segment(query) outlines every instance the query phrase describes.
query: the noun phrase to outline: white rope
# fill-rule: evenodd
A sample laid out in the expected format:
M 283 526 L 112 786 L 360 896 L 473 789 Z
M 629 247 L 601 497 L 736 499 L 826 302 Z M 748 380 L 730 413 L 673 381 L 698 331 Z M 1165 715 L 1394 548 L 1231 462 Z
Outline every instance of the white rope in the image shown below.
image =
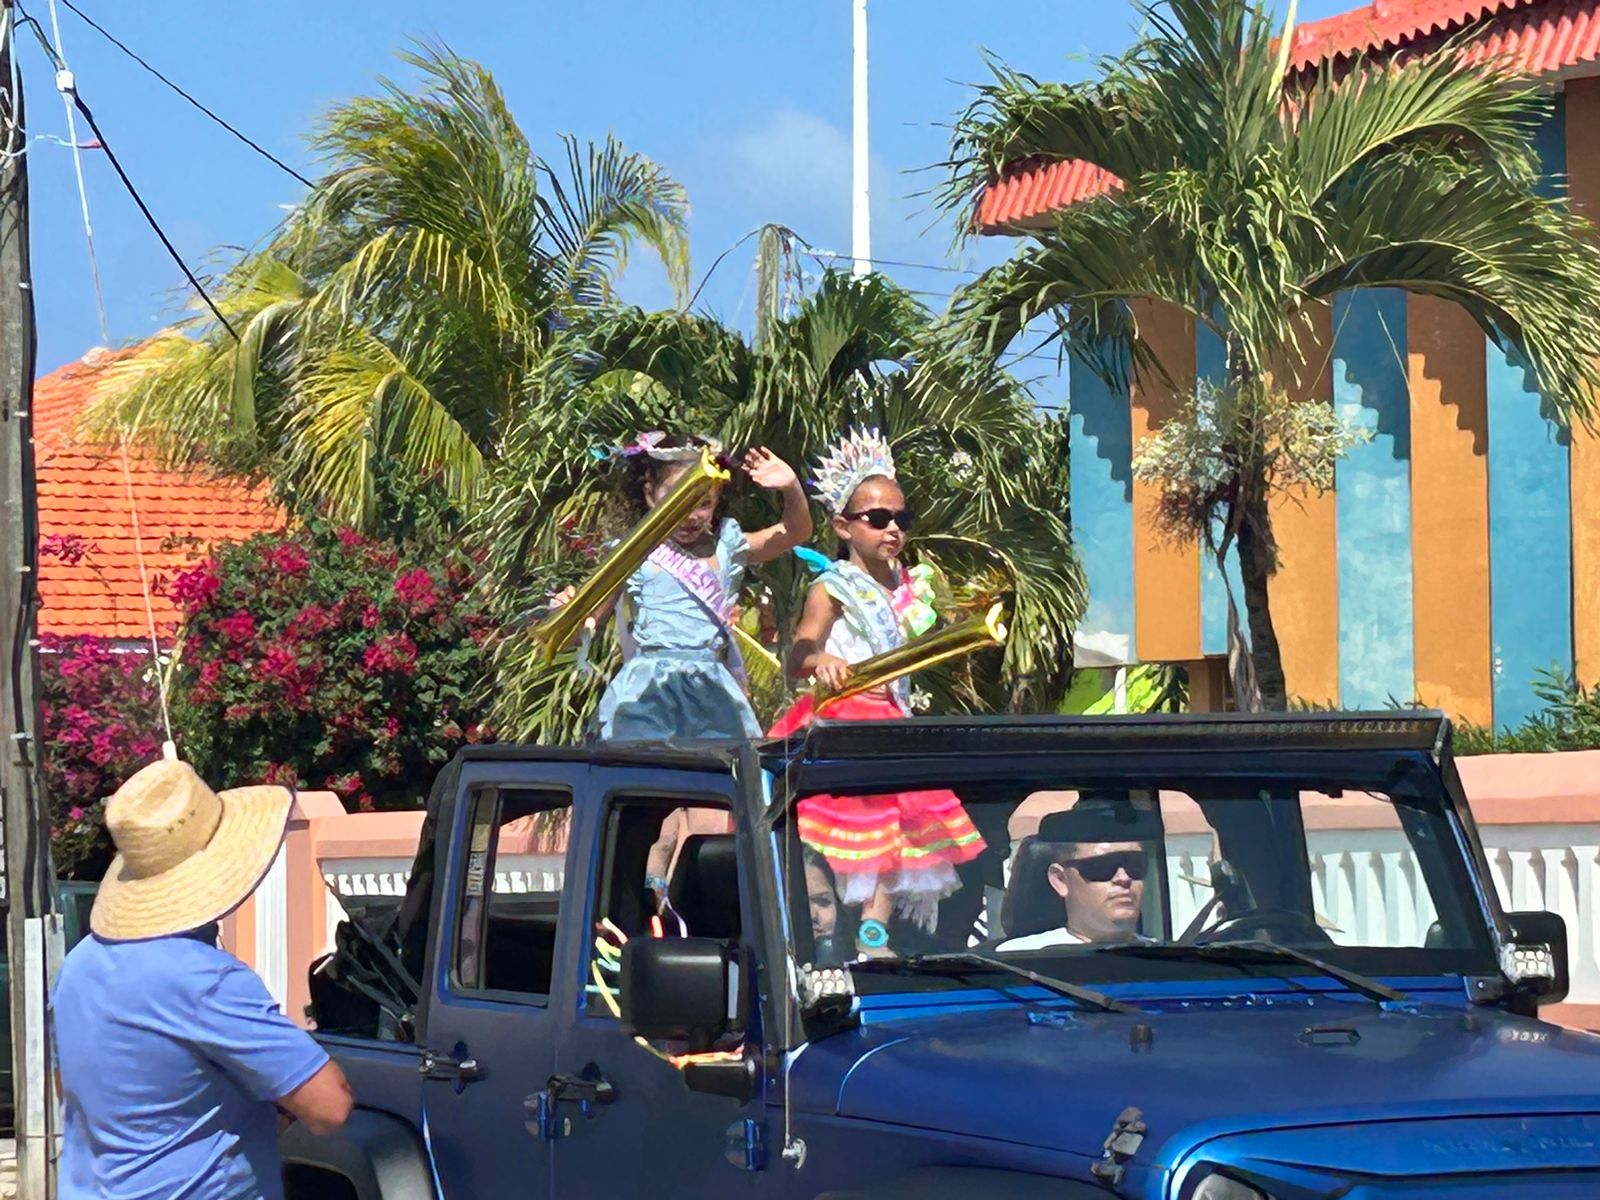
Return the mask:
M 154 618 L 150 584 L 142 546 L 142 535 L 137 505 L 133 489 L 126 435 L 120 436 L 120 460 L 135 546 L 135 554 L 140 580 L 152 658 L 152 664 L 156 677 L 160 709 L 164 732 L 163 757 L 170 761 L 176 759 L 176 745 L 171 722 L 167 677 L 162 663 Z
M 92 275 L 102 342 L 109 349 L 111 342 L 101 283 L 76 123 L 76 112 L 72 97 L 75 90 L 75 80 L 67 66 L 59 24 L 56 0 L 49 0 L 49 8 L 56 58 L 61 65 L 57 73 L 57 88 L 65 109 L 68 130 Z
M 75 79 L 67 65 L 60 30 L 56 0 L 48 0 L 56 59 L 61 64 L 55 81 L 65 109 L 99 322 L 103 343 L 109 350 L 111 342 L 78 138 L 74 103 Z M 176 759 L 176 747 L 171 721 L 167 679 L 161 657 L 148 571 L 143 550 L 141 525 L 133 485 L 126 433 L 119 436 L 119 458 L 129 513 L 151 653 L 151 662 L 157 684 L 160 712 L 164 731 L 163 758 Z

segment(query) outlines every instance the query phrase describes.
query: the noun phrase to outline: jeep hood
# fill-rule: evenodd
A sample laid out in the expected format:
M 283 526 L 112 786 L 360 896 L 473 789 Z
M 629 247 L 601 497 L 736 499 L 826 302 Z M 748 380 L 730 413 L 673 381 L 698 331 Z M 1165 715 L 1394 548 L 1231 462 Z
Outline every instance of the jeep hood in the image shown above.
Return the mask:
M 1119 1113 L 1129 1105 L 1141 1109 L 1149 1130 L 1142 1161 L 1155 1150 L 1168 1168 L 1202 1142 L 1245 1131 L 1359 1125 L 1387 1122 L 1549 1114 L 1600 1115 L 1600 1038 L 1484 1009 L 1470 1012 L 1408 1005 L 1391 1012 L 1366 1003 L 1321 1000 L 1256 1006 L 1188 1004 L 1179 1009 L 1128 1015 L 1017 1007 L 884 1022 L 822 1040 L 808 1047 L 793 1064 L 795 1105 L 849 1117 L 1096 1156 Z M 1600 1167 L 1600 1123 L 1583 1121 L 1588 1133 L 1569 1137 L 1564 1152 Z

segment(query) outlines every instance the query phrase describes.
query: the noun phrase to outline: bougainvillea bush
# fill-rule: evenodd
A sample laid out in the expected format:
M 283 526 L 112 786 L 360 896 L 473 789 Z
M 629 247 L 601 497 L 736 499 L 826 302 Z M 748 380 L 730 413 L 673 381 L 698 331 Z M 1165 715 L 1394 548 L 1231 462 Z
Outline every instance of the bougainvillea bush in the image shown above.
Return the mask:
M 95 636 L 61 637 L 46 635 L 41 638 L 40 677 L 44 785 L 51 809 L 52 853 L 57 875 L 67 878 L 100 879 L 113 852 L 103 822 L 103 803 L 130 774 L 160 756 L 161 736 L 158 690 L 149 653 L 143 649 L 127 649 Z
M 203 776 L 220 787 L 269 782 L 336 791 L 351 811 L 420 806 L 438 769 L 462 744 L 489 737 L 478 712 L 487 658 L 488 622 L 471 597 L 476 565 L 440 525 L 425 526 L 405 541 L 376 540 L 317 521 L 303 528 L 228 545 L 173 581 L 168 592 L 184 616 L 173 700 L 181 750 Z

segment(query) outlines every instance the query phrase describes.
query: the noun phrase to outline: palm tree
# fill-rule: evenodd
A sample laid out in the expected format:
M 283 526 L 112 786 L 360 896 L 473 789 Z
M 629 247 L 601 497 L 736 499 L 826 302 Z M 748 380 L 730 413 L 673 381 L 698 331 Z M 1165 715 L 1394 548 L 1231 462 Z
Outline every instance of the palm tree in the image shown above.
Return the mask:
M 537 609 L 551 591 L 586 574 L 590 562 L 572 550 L 620 529 L 608 522 L 608 482 L 590 450 L 622 444 L 641 428 L 716 432 L 731 448 L 764 445 L 801 466 L 852 423 L 879 426 L 890 437 L 920 520 L 912 548 L 942 569 L 960 603 L 1003 593 L 1013 600 L 1013 631 L 1005 652 L 924 681 L 940 711 L 1052 705 L 1064 694 L 1072 663 L 1071 631 L 1084 606 L 1084 586 L 1068 532 L 1064 423 L 1037 415 L 1024 390 L 1004 375 L 987 377 L 980 388 L 939 390 L 914 386 L 917 356 L 934 339 L 937 323 L 911 296 L 885 278 L 827 272 L 787 315 L 770 308 L 751 343 L 711 319 L 685 313 L 599 312 L 571 333 L 582 351 L 546 360 L 552 370 L 536 384 L 550 401 L 524 405 L 524 418 L 510 437 L 483 517 L 501 613 L 511 619 Z M 495 727 L 502 736 L 539 740 L 570 738 L 582 730 L 603 685 L 605 672 L 574 672 L 571 655 L 546 669 L 521 634 L 502 644 L 495 684 Z M 796 559 L 782 559 L 763 568 L 749 586 L 747 600 L 761 596 L 780 632 L 792 629 L 809 576 Z M 748 528 L 771 520 L 762 497 L 740 495 L 734 512 Z M 607 641 L 596 648 L 602 662 L 615 651 Z
M 1281 709 L 1286 689 L 1267 593 L 1277 559 L 1267 501 L 1278 453 L 1271 430 L 1294 426 L 1280 411 L 1289 399 L 1271 384 L 1274 365 L 1302 363 L 1313 312 L 1340 291 L 1357 288 L 1399 288 L 1454 300 L 1494 341 L 1529 364 L 1551 416 L 1588 421 L 1600 372 L 1600 261 L 1588 224 L 1536 189 L 1541 170 L 1528 133 L 1548 107 L 1533 84 L 1490 69 L 1464 67 L 1456 46 L 1397 66 L 1364 59 L 1285 77 L 1292 29 L 1276 30 L 1260 0 L 1171 0 L 1141 7 L 1149 32 L 1087 84 L 1044 84 L 1000 66 L 956 126 L 945 203 L 963 208 L 1010 163 L 1025 159 L 1086 161 L 1114 175 L 1123 187 L 1056 212 L 1028 246 L 975 282 L 955 304 L 962 335 L 944 350 L 947 360 L 996 355 L 1036 315 L 1055 315 L 1060 336 L 1114 377 L 1125 363 L 1160 370 L 1142 339 L 1130 300 L 1173 305 L 1216 332 L 1225 345 L 1228 436 L 1221 471 L 1196 493 L 1192 474 L 1171 481 L 1192 536 L 1205 534 L 1217 514 L 1224 532 L 1218 550 L 1236 542 L 1261 703 Z M 1335 430 L 1318 429 L 1311 440 L 1334 453 L 1349 442 Z
M 336 106 L 314 141 L 329 169 L 261 249 L 244 257 L 213 285 L 225 323 L 198 315 L 119 367 L 114 393 L 89 420 L 102 433 L 131 433 L 157 446 L 169 460 L 269 478 L 288 504 L 370 526 L 377 520 L 383 476 L 393 469 L 434 480 L 460 505 L 471 500 L 527 392 L 524 384 L 568 324 L 586 310 L 612 301 L 612 283 L 636 241 L 661 257 L 681 298 L 688 274 L 685 192 L 657 166 L 609 138 L 597 147 L 565 138 L 563 171 L 535 154 L 488 71 L 436 46 L 401 58 L 422 75 L 414 91 L 384 82 L 380 94 Z

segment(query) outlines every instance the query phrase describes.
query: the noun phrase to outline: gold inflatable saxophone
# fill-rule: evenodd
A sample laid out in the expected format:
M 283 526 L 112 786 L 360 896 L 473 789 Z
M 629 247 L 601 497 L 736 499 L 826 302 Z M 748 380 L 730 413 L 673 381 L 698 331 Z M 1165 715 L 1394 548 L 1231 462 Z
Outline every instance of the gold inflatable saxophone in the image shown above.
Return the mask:
M 576 589 L 571 600 L 554 611 L 535 627 L 531 636 L 542 647 L 545 663 L 551 663 L 578 634 L 584 623 L 608 601 L 644 562 L 651 552 L 678 528 L 714 488 L 727 482 L 730 477 L 708 448 L 666 495 L 647 515 L 613 546 L 591 576 Z
M 896 649 L 856 663 L 850 677 L 842 687 L 833 691 L 820 688 L 813 693 L 819 706 L 882 687 L 905 675 L 954 659 L 1003 644 L 1007 635 L 1003 604 L 997 602 L 982 616 L 919 636 Z

